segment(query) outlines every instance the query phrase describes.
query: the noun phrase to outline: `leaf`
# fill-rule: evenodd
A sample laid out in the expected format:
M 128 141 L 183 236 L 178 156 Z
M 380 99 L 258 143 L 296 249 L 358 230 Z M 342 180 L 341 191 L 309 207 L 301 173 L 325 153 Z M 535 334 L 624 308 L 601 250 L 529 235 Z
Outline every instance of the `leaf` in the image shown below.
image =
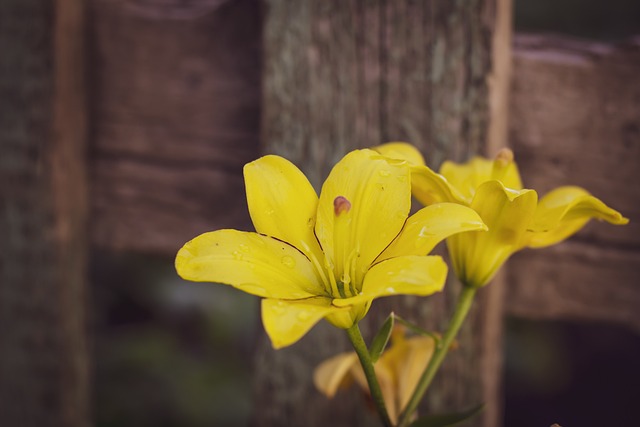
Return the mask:
M 480 404 L 459 413 L 437 414 L 427 415 L 422 417 L 410 424 L 410 427 L 446 427 L 456 425 L 473 417 L 480 413 L 484 408 L 485 404 Z
M 441 337 L 437 333 L 429 332 L 398 316 L 394 315 L 395 319 L 400 323 L 416 334 L 424 336 L 433 338 L 437 345 Z
M 377 361 L 385 349 L 391 335 L 395 321 L 395 316 L 393 311 L 387 318 L 378 332 L 374 338 L 369 350 L 370 356 L 373 364 Z

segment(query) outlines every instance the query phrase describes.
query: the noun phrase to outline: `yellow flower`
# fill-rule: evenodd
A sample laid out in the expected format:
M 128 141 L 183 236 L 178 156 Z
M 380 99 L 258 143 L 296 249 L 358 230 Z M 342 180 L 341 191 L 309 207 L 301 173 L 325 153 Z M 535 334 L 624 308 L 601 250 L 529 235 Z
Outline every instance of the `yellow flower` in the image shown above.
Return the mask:
M 454 204 L 439 204 L 425 208 L 408 218 L 411 200 L 410 169 L 406 161 L 388 159 L 371 150 L 357 150 L 348 154 L 335 166 L 324 184 L 319 198 L 302 172 L 283 157 L 268 155 L 246 165 L 244 171 L 248 207 L 256 233 L 227 229 L 205 233 L 185 244 L 176 256 L 176 270 L 186 280 L 224 283 L 262 298 L 262 321 L 274 347 L 278 348 L 293 344 L 323 317 L 339 328 L 350 328 L 366 314 L 374 298 L 396 294 L 429 295 L 442 289 L 448 268 L 440 257 L 425 255 L 440 241 L 457 232 L 486 228 L 473 210 Z
M 412 164 L 412 188 L 414 196 L 425 205 L 441 202 L 453 202 L 473 208 L 489 228 L 488 232 L 474 232 L 450 237 L 447 242 L 455 272 L 462 282 L 468 286 L 479 287 L 488 283 L 511 254 L 525 247 L 540 248 L 558 243 L 576 233 L 592 218 L 620 225 L 628 223 L 628 219 L 579 187 L 567 186 L 557 188 L 540 199 L 534 190 L 523 189 L 518 169 L 510 150 L 504 148 L 494 160 L 475 157 L 463 165 L 445 161 L 438 175 L 425 165 L 423 158 L 416 148 L 406 143 L 389 143 L 375 148 L 379 152 L 391 158 L 404 159 Z
M 399 414 L 409 401 L 421 375 L 428 363 L 434 351 L 435 345 L 434 338 L 422 336 L 405 339 L 404 328 L 395 328 L 392 335 L 390 348 L 384 352 L 374 366 L 389 416 L 394 425 L 397 424 Z M 355 352 L 347 352 L 335 356 L 321 363 L 314 372 L 315 387 L 331 399 L 340 388 L 349 385 L 353 380 L 368 394 L 369 390 L 366 378 Z

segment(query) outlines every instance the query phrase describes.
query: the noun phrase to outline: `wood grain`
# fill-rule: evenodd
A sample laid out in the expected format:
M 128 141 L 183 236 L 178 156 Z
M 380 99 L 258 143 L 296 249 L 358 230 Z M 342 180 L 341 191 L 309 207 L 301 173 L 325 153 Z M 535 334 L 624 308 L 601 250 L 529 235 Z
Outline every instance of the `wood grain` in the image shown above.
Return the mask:
M 491 50 L 495 19 L 495 1 L 474 1 L 455 4 L 445 1 L 412 2 L 408 1 L 274 1 L 267 2 L 265 38 L 264 114 L 263 133 L 266 149 L 289 158 L 302 168 L 317 188 L 335 163 L 350 149 L 375 145 L 391 140 L 409 140 L 421 148 L 433 166 L 446 158 L 463 159 L 486 148 L 489 115 L 487 78 L 491 68 Z M 361 396 L 357 393 L 346 394 L 332 401 L 325 399 L 312 387 L 310 371 L 323 359 L 347 348 L 344 333 L 334 328 L 318 327 L 302 342 L 285 351 L 274 352 L 265 341 L 259 353 L 255 383 L 258 397 L 254 425 L 265 426 L 293 425 L 342 426 L 367 425 L 371 420 L 363 414 Z M 493 365 L 482 360 L 490 350 L 482 346 L 489 329 L 494 332 L 499 318 L 488 321 L 483 312 L 491 312 L 489 292 L 478 300 L 471 320 L 461 333 L 459 350 L 448 359 L 432 388 L 427 406 L 435 410 L 445 410 L 467 406 L 479 401 L 497 402 L 497 398 L 485 396 L 480 371 Z M 442 330 L 448 321 L 458 288 L 452 282 L 445 292 L 433 298 L 389 298 L 374 302 L 374 308 L 360 324 L 366 334 L 372 334 L 392 309 L 429 329 Z
M 48 2 L 19 0 L 0 2 L 0 15 L 0 118 L 2 155 L 0 159 L 0 330 L 0 424 L 8 426 L 41 427 L 83 427 L 89 425 L 88 357 L 85 307 L 88 197 L 86 190 L 86 105 L 84 31 L 84 0 Z
M 521 36 L 516 39 L 513 87 L 511 101 L 510 137 L 526 186 L 537 189 L 542 194 L 558 186 L 572 184 L 582 186 L 631 219 L 631 223 L 621 228 L 594 221 L 568 242 L 554 248 L 526 251 L 510 261 L 506 306 L 511 314 L 530 317 L 584 319 L 621 322 L 637 329 L 640 319 L 637 309 L 640 293 L 639 280 L 640 236 L 640 162 L 640 52 L 640 44 L 633 40 L 617 45 L 590 43 L 564 38 L 532 36 Z
M 247 228 L 249 220 L 243 195 L 242 165 L 258 156 L 260 100 L 260 8 L 256 0 L 239 0 L 231 2 L 195 2 L 199 13 L 170 13 L 173 8 L 153 7 L 150 3 L 141 9 L 142 2 L 96 0 L 92 5 L 92 14 L 95 25 L 92 49 L 95 89 L 93 106 L 94 162 L 92 173 L 94 240 L 99 246 L 169 254 L 174 254 L 182 244 L 199 233 L 221 227 Z

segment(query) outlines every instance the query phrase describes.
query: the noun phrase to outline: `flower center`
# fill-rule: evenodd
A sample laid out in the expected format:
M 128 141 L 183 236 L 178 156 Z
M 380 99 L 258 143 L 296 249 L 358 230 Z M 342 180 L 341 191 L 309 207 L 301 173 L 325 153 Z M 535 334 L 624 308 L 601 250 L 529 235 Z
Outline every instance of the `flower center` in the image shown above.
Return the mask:
M 357 252 L 351 243 L 352 207 L 351 203 L 345 196 L 337 196 L 334 200 L 333 249 L 333 260 L 326 260 L 327 268 L 331 285 L 331 293 L 334 298 L 348 298 L 357 295 L 355 283 L 353 281 L 355 274 Z

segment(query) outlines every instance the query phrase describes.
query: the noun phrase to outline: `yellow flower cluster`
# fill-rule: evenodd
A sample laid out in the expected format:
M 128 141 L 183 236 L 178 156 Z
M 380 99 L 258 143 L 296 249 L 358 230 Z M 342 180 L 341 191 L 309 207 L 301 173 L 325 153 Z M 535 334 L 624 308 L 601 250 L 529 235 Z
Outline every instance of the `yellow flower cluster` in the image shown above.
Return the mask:
M 562 241 L 582 228 L 591 217 L 615 224 L 625 224 L 628 220 L 583 189 L 576 187 L 560 187 L 540 199 L 534 190 L 524 189 L 511 151 L 505 149 L 493 160 L 477 157 L 462 165 L 446 162 L 438 174 L 427 167 L 421 154 L 411 144 L 390 143 L 372 149 L 356 150 L 346 155 L 332 170 L 318 195 L 302 172 L 289 161 L 279 156 L 268 155 L 246 165 L 244 171 L 248 208 L 256 231 L 219 230 L 203 234 L 185 244 L 176 256 L 176 269 L 183 279 L 226 284 L 262 298 L 262 321 L 274 347 L 279 348 L 293 344 L 323 318 L 339 328 L 350 329 L 365 316 L 375 298 L 397 294 L 428 295 L 441 290 L 445 282 L 447 267 L 442 258 L 427 255 L 440 241 L 446 239 L 456 275 L 468 287 L 480 287 L 487 284 L 510 255 L 524 247 L 543 247 Z M 412 194 L 427 207 L 410 216 Z

